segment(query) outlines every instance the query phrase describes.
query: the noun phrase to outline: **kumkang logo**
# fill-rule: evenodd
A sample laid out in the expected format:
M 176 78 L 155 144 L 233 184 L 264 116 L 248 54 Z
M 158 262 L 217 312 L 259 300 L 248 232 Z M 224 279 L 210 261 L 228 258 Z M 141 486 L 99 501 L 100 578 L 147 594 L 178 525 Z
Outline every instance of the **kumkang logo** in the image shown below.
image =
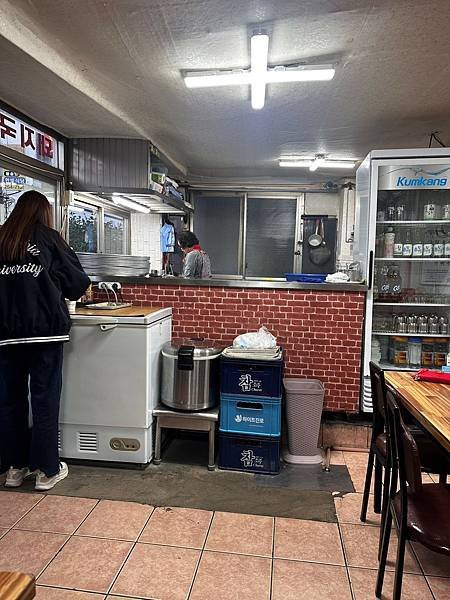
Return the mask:
M 416 177 L 410 178 L 402 176 L 398 176 L 396 186 L 398 187 L 444 187 L 447 185 L 448 179 L 444 177 L 445 178 L 424 177 L 422 174 L 420 177 Z

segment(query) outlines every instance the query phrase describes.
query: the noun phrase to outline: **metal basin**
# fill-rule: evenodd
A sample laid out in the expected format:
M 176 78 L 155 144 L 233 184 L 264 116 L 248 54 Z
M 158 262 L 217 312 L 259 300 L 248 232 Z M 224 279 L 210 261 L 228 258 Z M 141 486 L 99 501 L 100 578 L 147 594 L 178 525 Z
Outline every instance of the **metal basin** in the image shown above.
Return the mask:
M 125 303 L 105 302 L 101 302 L 99 303 L 91 304 L 85 307 L 89 310 L 115 310 L 132 306 L 132 303 Z

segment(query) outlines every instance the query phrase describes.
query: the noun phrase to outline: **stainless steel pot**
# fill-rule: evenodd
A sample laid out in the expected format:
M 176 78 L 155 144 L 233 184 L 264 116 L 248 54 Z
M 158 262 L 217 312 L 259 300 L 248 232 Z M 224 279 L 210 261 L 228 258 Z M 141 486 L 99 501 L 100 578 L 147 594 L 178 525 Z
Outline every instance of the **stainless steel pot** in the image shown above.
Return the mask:
M 189 339 L 175 339 L 163 345 L 162 354 L 162 372 L 161 399 L 162 403 L 174 409 L 186 411 L 196 411 L 205 410 L 214 406 L 219 403 L 219 357 L 223 349 L 213 342 L 207 340 Z

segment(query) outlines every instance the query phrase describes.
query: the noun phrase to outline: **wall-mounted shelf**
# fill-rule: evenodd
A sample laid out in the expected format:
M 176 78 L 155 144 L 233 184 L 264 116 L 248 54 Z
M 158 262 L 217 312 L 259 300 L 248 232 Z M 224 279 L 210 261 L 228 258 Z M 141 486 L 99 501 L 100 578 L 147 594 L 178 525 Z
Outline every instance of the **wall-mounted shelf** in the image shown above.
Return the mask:
M 446 224 L 450 225 L 450 220 L 439 220 L 427 220 L 395 221 L 391 220 L 387 221 L 377 221 L 377 224 L 390 225 L 402 225 L 423 224 L 427 225 L 440 224 Z
M 380 306 L 412 306 L 435 307 L 449 307 L 450 305 L 450 304 L 446 303 L 415 303 L 411 302 L 409 303 L 391 302 L 393 303 L 385 302 L 380 302 L 374 301 L 373 305 Z
M 449 337 L 449 334 L 441 334 L 419 333 L 410 333 L 392 332 L 388 332 L 372 331 L 373 335 L 382 336 L 406 337 L 434 338 L 433 337 L 437 338 Z
M 405 262 L 409 261 L 412 262 L 450 262 L 450 257 L 437 258 L 435 257 L 427 258 L 429 257 L 393 257 L 389 258 L 383 257 L 375 257 L 375 261 L 385 261 L 396 262 L 400 261 Z

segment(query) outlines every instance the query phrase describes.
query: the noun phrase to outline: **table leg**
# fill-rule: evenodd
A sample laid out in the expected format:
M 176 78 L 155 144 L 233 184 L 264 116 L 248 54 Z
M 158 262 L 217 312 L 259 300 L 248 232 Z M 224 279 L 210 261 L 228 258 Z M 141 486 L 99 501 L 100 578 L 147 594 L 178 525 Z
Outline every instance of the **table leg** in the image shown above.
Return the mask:
M 156 430 L 155 447 L 155 451 L 153 463 L 158 466 L 161 462 L 161 429 L 160 422 L 159 418 L 157 418 L 156 423 Z
M 211 422 L 209 432 L 209 451 L 208 470 L 213 471 L 215 470 L 215 439 L 216 427 L 215 422 Z

